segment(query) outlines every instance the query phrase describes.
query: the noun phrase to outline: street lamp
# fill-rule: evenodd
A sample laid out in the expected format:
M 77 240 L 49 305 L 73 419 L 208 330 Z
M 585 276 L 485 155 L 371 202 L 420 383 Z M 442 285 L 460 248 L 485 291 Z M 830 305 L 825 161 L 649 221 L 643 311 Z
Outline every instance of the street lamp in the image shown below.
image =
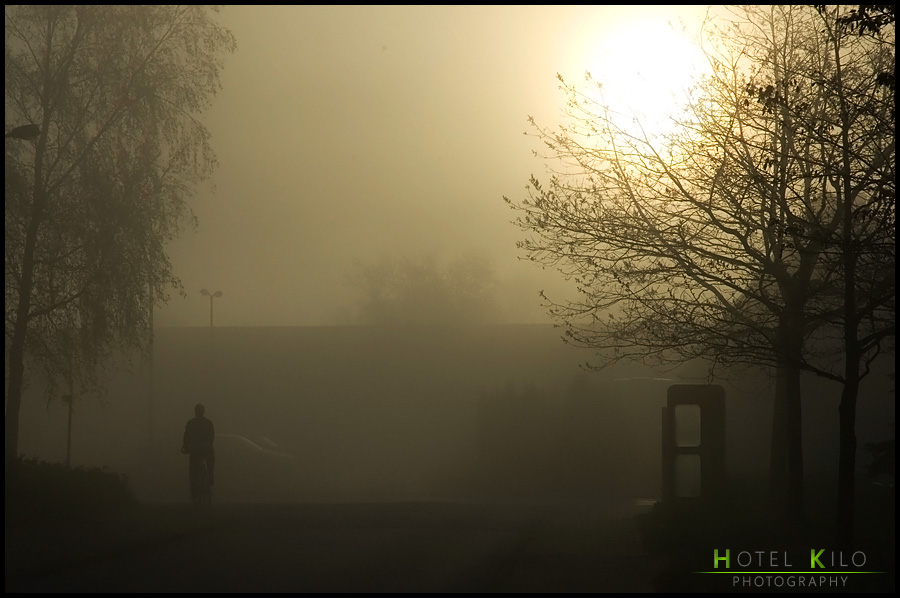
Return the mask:
M 222 291 L 217 291 L 214 293 L 212 293 L 206 289 L 202 289 L 201 294 L 205 296 L 209 296 L 210 304 L 210 328 L 214 327 L 213 326 L 213 301 L 215 297 L 220 297 L 223 295 Z

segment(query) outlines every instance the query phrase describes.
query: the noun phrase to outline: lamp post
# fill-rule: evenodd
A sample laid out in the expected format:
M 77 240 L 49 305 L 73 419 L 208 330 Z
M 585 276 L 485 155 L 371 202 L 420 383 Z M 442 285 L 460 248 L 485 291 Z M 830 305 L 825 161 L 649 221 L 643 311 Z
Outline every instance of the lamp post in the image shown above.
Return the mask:
M 153 364 L 154 344 L 155 340 L 154 335 L 154 297 L 152 280 L 148 280 L 148 287 L 149 309 L 148 317 L 149 331 L 149 339 L 147 359 L 148 385 L 148 426 L 147 461 L 151 478 L 155 480 L 154 439 L 153 435 L 154 401 L 154 381 Z
M 213 308 L 214 298 L 223 296 L 222 291 L 211 292 L 206 289 L 202 289 L 201 294 L 209 297 L 210 305 L 210 320 L 209 339 L 210 345 L 208 353 L 208 381 L 209 387 L 208 392 L 211 397 L 215 394 L 214 382 L 215 378 L 215 363 L 214 351 L 215 345 L 213 341 Z
M 209 296 L 210 304 L 210 328 L 214 327 L 213 326 L 213 302 L 214 298 L 219 297 L 223 295 L 222 291 L 217 291 L 214 293 L 212 293 L 206 289 L 202 289 L 201 294 L 205 296 Z

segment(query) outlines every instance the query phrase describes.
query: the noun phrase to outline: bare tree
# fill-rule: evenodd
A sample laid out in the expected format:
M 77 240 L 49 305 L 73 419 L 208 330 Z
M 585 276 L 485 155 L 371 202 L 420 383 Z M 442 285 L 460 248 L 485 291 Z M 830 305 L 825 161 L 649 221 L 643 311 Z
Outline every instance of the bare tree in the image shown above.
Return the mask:
M 802 515 L 803 487 L 800 398 L 800 372 L 809 371 L 836 379 L 828 369 L 835 356 L 827 340 L 844 304 L 841 257 L 847 235 L 857 238 L 865 228 L 861 223 L 844 228 L 845 198 L 834 184 L 834 159 L 841 144 L 839 116 L 828 81 L 838 88 L 857 88 L 872 71 L 846 72 L 837 79 L 820 13 L 807 6 L 754 6 L 733 15 L 723 29 L 709 28 L 713 43 L 706 50 L 711 72 L 689 95 L 686 110 L 673 134 L 656 136 L 606 107 L 599 84 L 596 91 L 561 81 L 568 95 L 569 121 L 557 130 L 535 126 L 536 136 L 546 144 L 552 174 L 547 185 L 533 176 L 524 201 L 505 200 L 521 214 L 515 223 L 529 234 L 519 245 L 530 259 L 557 267 L 577 282 L 581 299 L 560 304 L 548 300 L 550 312 L 564 323 L 569 342 L 598 350 L 599 367 L 627 358 L 679 362 L 700 357 L 716 365 L 775 368 L 777 384 L 773 421 L 772 482 L 795 521 Z M 893 138 L 852 117 L 846 121 L 851 139 L 892 154 Z M 884 60 L 876 51 L 864 53 L 872 63 Z M 858 196 L 860 204 L 872 205 L 871 196 Z M 861 163 L 849 167 L 859 173 Z
M 165 244 L 194 219 L 186 202 L 193 185 L 211 172 L 215 162 L 205 127 L 197 119 L 218 89 L 222 56 L 236 47 L 232 34 L 215 23 L 207 6 L 6 6 L 6 122 L 15 125 L 6 140 L 6 344 L 7 392 L 5 456 L 8 464 L 16 460 L 19 435 L 18 422 L 27 361 L 41 365 L 50 378 L 69 367 L 60 358 L 63 337 L 87 372 L 116 347 L 141 346 L 149 336 L 150 303 L 167 299 L 167 288 L 179 288 L 165 251 Z
M 894 6 L 861 6 L 856 11 L 818 6 L 822 33 L 825 37 L 829 70 L 822 72 L 821 87 L 830 97 L 837 111 L 823 142 L 833 148 L 825 168 L 828 181 L 838 197 L 840 228 L 836 241 L 839 248 L 842 305 L 837 309 L 838 339 L 835 345 L 843 349 L 843 362 L 818 372 L 841 382 L 837 533 L 838 546 L 852 548 L 857 446 L 855 427 L 860 383 L 868 374 L 871 363 L 884 351 L 892 351 L 895 332 L 895 115 L 894 78 L 895 56 L 894 34 L 895 10 Z

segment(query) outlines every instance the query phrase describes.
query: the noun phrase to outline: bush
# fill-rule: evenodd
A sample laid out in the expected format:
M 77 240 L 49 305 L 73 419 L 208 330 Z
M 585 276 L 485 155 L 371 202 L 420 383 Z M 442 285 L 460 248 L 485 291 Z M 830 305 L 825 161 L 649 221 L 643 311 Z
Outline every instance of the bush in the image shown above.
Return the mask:
M 103 468 L 68 468 L 62 464 L 45 462 L 35 459 L 19 458 L 13 466 L 6 469 L 6 529 L 43 522 L 56 522 L 87 517 L 116 511 L 136 505 L 137 501 L 129 488 L 126 477 Z

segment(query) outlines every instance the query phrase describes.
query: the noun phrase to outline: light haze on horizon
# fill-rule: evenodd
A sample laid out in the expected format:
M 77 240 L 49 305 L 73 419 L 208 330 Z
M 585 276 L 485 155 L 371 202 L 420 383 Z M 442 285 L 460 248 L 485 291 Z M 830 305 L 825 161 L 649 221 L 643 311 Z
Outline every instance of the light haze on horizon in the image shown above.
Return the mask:
M 190 202 L 200 225 L 172 243 L 169 250 L 175 272 L 183 282 L 186 298 L 176 294 L 154 314 L 155 326 L 203 326 L 209 324 L 209 301 L 199 290 L 222 291 L 214 306 L 215 326 L 290 326 L 347 324 L 358 298 L 350 278 L 357 263 L 370 264 L 385 259 L 434 259 L 440 264 L 474 254 L 490 261 L 496 275 L 498 299 L 509 322 L 550 322 L 538 302 L 541 288 L 557 298 L 571 291 L 560 274 L 520 260 L 515 244 L 522 233 L 510 223 L 514 216 L 501 197 L 521 198 L 530 173 L 542 175 L 544 164 L 532 155 L 538 144 L 526 135 L 528 114 L 547 127 L 561 124 L 565 97 L 558 89 L 557 73 L 575 81 L 589 70 L 601 79 L 605 60 L 621 69 L 630 50 L 604 51 L 602 42 L 637 26 L 639 30 L 683 19 L 687 25 L 700 23 L 707 6 L 534 6 L 226 6 L 217 18 L 236 35 L 238 50 L 226 58 L 221 90 L 203 119 L 210 131 L 220 167 Z M 635 48 L 647 47 L 638 37 Z

